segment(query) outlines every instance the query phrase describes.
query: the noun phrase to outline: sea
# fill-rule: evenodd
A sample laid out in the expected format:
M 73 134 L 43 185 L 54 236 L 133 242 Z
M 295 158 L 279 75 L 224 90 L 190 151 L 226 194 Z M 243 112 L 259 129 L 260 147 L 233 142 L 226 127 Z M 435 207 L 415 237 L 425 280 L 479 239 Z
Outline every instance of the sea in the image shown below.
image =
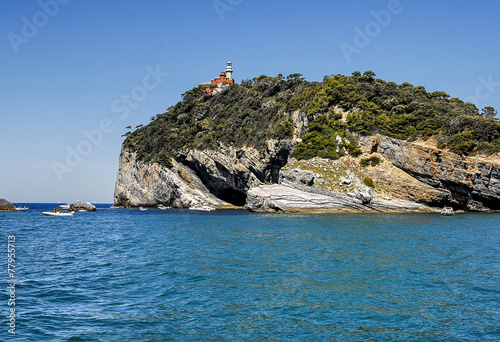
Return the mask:
M 175 209 L 165 210 L 111 209 L 109 204 L 99 204 L 97 212 L 76 212 L 73 217 L 44 217 L 41 211 L 52 210 L 59 204 L 20 203 L 29 207 L 29 211 L 0 213 L 0 248 L 2 289 L 0 295 L 0 341 L 456 341 L 500 341 L 500 213 L 467 213 L 446 217 L 436 214 L 343 213 L 285 214 L 250 213 L 243 210 L 220 210 L 205 212 Z

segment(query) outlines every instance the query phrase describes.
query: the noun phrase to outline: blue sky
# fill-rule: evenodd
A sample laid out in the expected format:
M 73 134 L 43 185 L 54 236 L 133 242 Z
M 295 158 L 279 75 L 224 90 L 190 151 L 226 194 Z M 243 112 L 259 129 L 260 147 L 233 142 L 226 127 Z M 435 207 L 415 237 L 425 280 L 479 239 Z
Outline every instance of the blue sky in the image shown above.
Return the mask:
M 500 110 L 500 54 L 498 17 L 500 2 L 492 0 L 440 2 L 424 0 L 309 1 L 217 0 L 170 1 L 90 1 L 68 0 L 14 1 L 2 0 L 0 18 L 0 116 L 0 197 L 15 202 L 64 202 L 76 200 L 112 202 L 119 155 L 125 127 L 148 123 L 151 117 L 179 101 L 183 92 L 218 75 L 229 59 L 233 62 L 234 76 L 237 82 L 264 74 L 269 75 L 301 73 L 310 81 L 321 81 L 325 75 L 371 70 L 384 80 L 425 86 L 428 91 L 442 90 L 455 97 L 472 101 L 480 108 L 490 105 Z

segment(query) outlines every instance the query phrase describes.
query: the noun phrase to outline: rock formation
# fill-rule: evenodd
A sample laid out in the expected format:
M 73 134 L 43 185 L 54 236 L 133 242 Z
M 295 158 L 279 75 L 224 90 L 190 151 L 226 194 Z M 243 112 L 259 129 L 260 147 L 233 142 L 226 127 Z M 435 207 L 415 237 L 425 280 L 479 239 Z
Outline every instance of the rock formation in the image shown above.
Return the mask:
M 336 210 L 426 210 L 430 207 L 453 206 L 457 209 L 474 210 L 500 210 L 500 157 L 460 156 L 447 150 L 439 149 L 433 140 L 409 142 L 380 135 L 366 136 L 356 135 L 364 154 L 359 157 L 346 156 L 336 161 L 317 158 L 297 164 L 290 157 L 298 137 L 294 134 L 294 140 L 268 140 L 266 151 L 260 152 L 252 147 L 235 147 L 219 143 L 218 147 L 204 150 L 190 149 L 179 151 L 172 161 L 173 167 L 168 168 L 157 163 L 145 163 L 139 160 L 136 153 L 124 147 L 121 152 L 119 168 L 115 190 L 115 205 L 126 206 L 156 206 L 160 204 L 180 208 L 201 205 L 209 205 L 218 207 L 245 206 L 251 210 L 287 211 L 300 209 L 313 210 L 327 209 Z M 301 112 L 292 112 L 289 116 L 297 132 L 309 122 Z M 381 160 L 380 165 L 363 166 L 360 160 L 374 155 Z
M 403 200 L 395 201 L 380 199 L 382 200 L 368 200 L 364 197 L 358 198 L 358 196 L 351 194 L 331 193 L 316 191 L 311 191 L 311 189 L 299 189 L 291 184 L 283 183 L 285 184 L 261 185 L 249 190 L 246 208 L 253 211 L 280 212 L 311 211 L 344 211 L 348 212 L 393 211 L 417 211 L 419 212 L 432 211 L 432 209 L 422 204 Z
M 12 203 L 5 199 L 0 199 L 0 211 L 17 211 L 15 207 Z
M 250 188 L 266 183 L 274 183 L 279 182 L 280 170 L 286 163 L 293 146 L 289 140 L 280 142 L 272 140 L 268 142 L 266 151 L 259 153 L 256 149 L 249 147 L 236 148 L 222 145 L 217 149 L 195 150 L 189 150 L 179 153 L 171 168 L 164 167 L 156 163 L 146 164 L 138 160 L 134 152 L 123 149 L 120 158 L 120 163 L 115 190 L 115 205 L 128 206 L 156 206 L 160 204 L 180 208 L 201 205 L 210 205 L 218 207 L 243 206 L 246 202 L 247 193 Z
M 216 149 L 197 150 L 193 149 L 180 152 L 173 162 L 173 167 L 168 168 L 155 163 L 146 164 L 138 160 L 135 152 L 122 149 L 115 191 L 115 205 L 129 206 L 156 206 L 160 204 L 180 208 L 201 205 L 208 205 L 219 207 L 244 206 L 253 211 L 339 210 L 364 211 L 425 211 L 446 205 L 453 205 L 456 209 L 477 210 L 500 210 L 500 163 L 498 157 L 464 157 L 438 148 L 432 140 L 409 142 L 382 136 L 357 136 L 365 154 L 357 158 L 348 156 L 336 161 L 315 159 L 303 163 L 301 167 L 291 167 L 289 156 L 295 145 L 290 141 L 269 141 L 266 151 L 261 153 L 251 147 L 236 147 L 221 145 Z M 382 162 L 378 167 L 360 167 L 360 159 L 372 155 L 379 156 Z M 376 184 L 374 189 L 361 183 L 362 177 L 367 177 Z M 334 186 L 327 184 L 328 176 L 334 174 Z
M 412 177 L 421 184 L 427 185 L 428 190 L 423 193 L 417 188 L 409 186 L 405 191 L 414 194 L 417 201 L 423 202 L 433 205 L 450 204 L 457 208 L 469 210 L 500 210 L 500 158 L 494 155 L 489 157 L 481 156 L 460 156 L 447 150 L 439 149 L 433 140 L 409 142 L 378 135 L 373 136 L 358 136 L 365 151 L 376 152 L 383 156 L 394 166 Z M 380 182 L 400 188 L 397 179 L 393 184 L 393 174 L 378 178 Z M 428 197 L 423 199 L 422 194 Z
M 85 202 L 78 200 L 69 204 L 69 209 L 67 210 L 74 211 L 97 211 L 97 208 L 89 202 Z
M 219 206 L 227 204 L 212 195 L 192 170 L 174 161 L 174 166 L 171 170 L 156 163 L 150 164 L 146 164 L 138 160 L 135 152 L 131 152 L 127 150 L 122 150 L 120 157 L 119 169 L 115 188 L 114 205 L 127 207 L 148 206 L 152 207 L 160 204 L 180 208 L 185 208 L 197 205 L 208 205 Z

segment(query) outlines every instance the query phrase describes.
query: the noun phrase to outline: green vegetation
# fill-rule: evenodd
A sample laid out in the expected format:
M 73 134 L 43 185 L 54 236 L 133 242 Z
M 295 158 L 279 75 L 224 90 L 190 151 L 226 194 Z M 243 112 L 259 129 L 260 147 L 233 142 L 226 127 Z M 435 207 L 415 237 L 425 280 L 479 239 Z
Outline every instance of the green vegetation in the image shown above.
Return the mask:
M 169 168 L 173 167 L 173 165 L 170 158 L 164 150 L 157 155 L 155 162 L 159 163 L 159 164 Z
M 358 155 L 362 152 L 357 146 L 356 139 L 343 128 L 340 122 L 341 115 L 327 115 L 321 115 L 309 124 L 307 133 L 302 136 L 302 141 L 296 147 L 293 154 L 298 159 L 309 159 L 318 156 L 324 158 L 337 159 L 345 155 L 346 150 L 350 155 Z
M 441 91 L 429 93 L 421 86 L 414 86 L 406 82 L 400 85 L 374 78 L 376 74 L 369 70 L 362 75 L 355 71 L 352 76 L 334 75 L 325 77 L 323 83 L 310 83 L 300 88 L 297 95 L 288 102 L 286 110 L 301 110 L 314 122 L 317 118 L 328 114 L 335 106 L 349 113 L 343 129 L 367 135 L 377 133 L 397 138 L 414 140 L 418 137 L 425 139 L 435 136 L 439 136 L 441 147 L 446 147 L 459 154 L 472 154 L 478 152 L 489 153 L 500 152 L 500 123 L 494 119 L 497 112 L 493 107 L 485 107 L 481 114 L 473 104 L 464 102 Z
M 363 179 L 363 183 L 367 186 L 372 187 L 370 188 L 375 188 L 375 185 L 372 179 L 368 177 L 367 177 Z
M 280 109 L 279 101 L 285 100 L 276 98 L 275 94 L 294 88 L 294 80 L 284 81 L 276 88 L 263 77 L 252 81 L 246 81 L 241 85 L 235 85 L 228 87 L 227 91 L 215 96 L 206 95 L 202 86 L 197 87 L 183 94 L 183 100 L 169 108 L 167 112 L 157 115 L 154 121 L 130 134 L 124 142 L 125 147 L 137 151 L 139 159 L 147 162 L 156 161 L 166 166 L 171 165 L 170 159 L 180 151 L 192 148 L 202 148 L 216 147 L 220 144 L 227 144 L 235 146 L 253 146 L 260 150 L 266 148 L 266 140 L 271 138 L 280 139 L 291 138 L 294 128 L 291 122 Z
M 191 148 L 212 148 L 224 143 L 238 147 L 245 145 L 264 150 L 268 139 L 287 139 L 296 133 L 303 139 L 296 147 L 293 155 L 298 159 L 309 159 L 316 156 L 336 159 L 346 154 L 357 155 L 361 153 L 355 138 L 349 131 L 367 135 L 378 133 L 400 139 L 435 138 L 439 147 L 448 148 L 457 154 L 493 153 L 500 152 L 500 123 L 495 118 L 497 111 L 491 107 L 486 107 L 480 112 L 473 104 L 464 102 L 442 91 L 428 92 L 421 86 L 414 86 L 406 82 L 400 85 L 375 78 L 376 74 L 372 71 L 354 72 L 352 76 L 336 75 L 326 76 L 322 82 L 309 82 L 304 80 L 301 74 L 281 75 L 270 77 L 263 75 L 251 80 L 245 80 L 239 85 L 232 85 L 225 91 L 215 96 L 206 95 L 203 85 L 183 93 L 183 99 L 165 113 L 157 115 L 152 122 L 128 135 L 125 146 L 138 152 L 138 157 L 147 162 L 154 161 L 171 167 L 171 159 L 180 151 Z M 309 122 L 302 132 L 295 132 L 289 115 L 297 110 L 305 114 Z M 377 160 L 369 160 L 366 165 L 377 165 Z
M 379 157 L 375 156 L 372 156 L 368 158 L 362 158 L 360 162 L 361 166 L 365 167 L 370 166 L 374 166 L 372 167 L 379 165 L 381 161 Z

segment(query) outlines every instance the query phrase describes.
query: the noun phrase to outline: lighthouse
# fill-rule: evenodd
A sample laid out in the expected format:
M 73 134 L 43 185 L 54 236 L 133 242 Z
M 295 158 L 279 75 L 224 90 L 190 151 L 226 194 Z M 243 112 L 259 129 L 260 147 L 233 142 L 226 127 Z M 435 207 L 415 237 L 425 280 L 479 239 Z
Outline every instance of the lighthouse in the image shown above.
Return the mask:
M 232 63 L 228 60 L 225 71 L 222 71 L 219 78 L 212 79 L 210 82 L 203 83 L 199 85 L 205 86 L 205 93 L 211 95 L 215 95 L 220 93 L 224 90 L 229 86 L 234 84 L 234 80 L 232 77 L 233 70 Z
M 232 80 L 232 75 L 233 71 L 232 64 L 229 60 L 227 63 L 227 64 L 225 72 L 226 72 L 226 78 L 230 80 Z

